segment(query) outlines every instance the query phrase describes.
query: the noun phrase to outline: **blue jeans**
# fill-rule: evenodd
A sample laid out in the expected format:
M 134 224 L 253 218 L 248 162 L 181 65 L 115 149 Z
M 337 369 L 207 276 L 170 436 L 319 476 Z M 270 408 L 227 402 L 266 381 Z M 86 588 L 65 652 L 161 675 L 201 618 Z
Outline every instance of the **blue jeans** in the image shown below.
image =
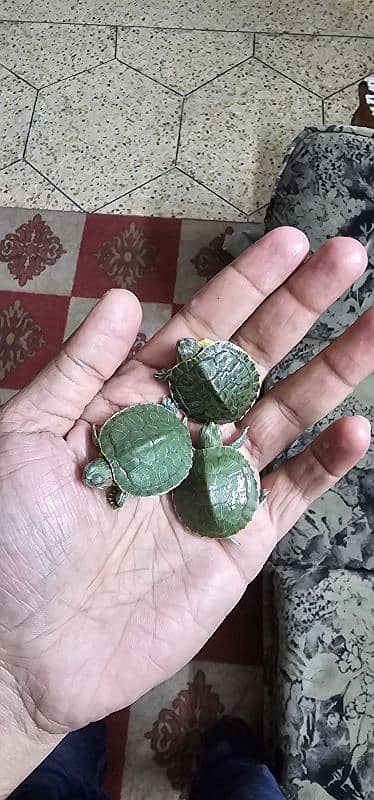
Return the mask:
M 189 800 L 285 800 L 274 778 L 257 753 L 248 729 L 241 721 L 225 721 L 218 723 L 202 744 L 200 763 Z M 105 771 L 105 724 L 100 721 L 68 735 L 45 760 L 12 794 L 8 800 L 109 800 L 101 788 Z

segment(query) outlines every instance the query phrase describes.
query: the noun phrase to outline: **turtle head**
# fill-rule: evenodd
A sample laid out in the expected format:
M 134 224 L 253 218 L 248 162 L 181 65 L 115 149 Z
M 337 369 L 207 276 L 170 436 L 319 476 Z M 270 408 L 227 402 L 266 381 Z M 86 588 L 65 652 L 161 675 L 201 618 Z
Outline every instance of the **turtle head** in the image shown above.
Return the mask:
M 183 338 L 178 340 L 176 346 L 178 355 L 181 361 L 189 359 L 195 356 L 201 349 L 209 344 L 214 343 L 207 339 L 199 340 L 192 338 Z
M 203 449 L 213 447 L 218 447 L 222 445 L 222 440 L 220 430 L 217 424 L 213 422 L 210 422 L 202 427 L 199 438 L 198 449 Z
M 109 465 L 104 458 L 100 458 L 87 463 L 84 469 L 84 480 L 87 485 L 94 488 L 103 489 L 109 488 L 113 483 L 113 476 Z

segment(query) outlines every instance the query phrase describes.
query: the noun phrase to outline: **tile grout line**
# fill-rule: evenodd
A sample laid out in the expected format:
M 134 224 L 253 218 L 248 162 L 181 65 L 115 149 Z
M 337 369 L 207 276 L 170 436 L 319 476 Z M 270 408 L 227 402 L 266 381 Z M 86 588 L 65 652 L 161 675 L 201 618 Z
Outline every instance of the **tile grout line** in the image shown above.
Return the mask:
M 86 210 L 75 201 L 63 190 L 58 186 L 49 178 L 45 175 L 33 164 L 24 156 L 23 161 L 59 192 L 61 194 L 71 203 L 77 207 L 81 212 L 88 213 Z
M 326 124 L 325 119 L 325 101 L 322 97 L 322 125 L 324 125 Z
M 163 83 L 157 79 L 151 76 L 147 73 L 142 72 L 139 68 L 133 66 L 128 63 L 117 57 L 115 60 L 124 66 L 128 69 L 130 69 L 143 77 L 151 81 L 157 85 L 160 86 L 180 98 L 184 99 L 184 95 L 180 92 L 173 88 Z
M 112 200 L 107 201 L 102 205 L 96 208 L 92 211 L 86 213 L 96 213 L 103 209 L 107 206 L 120 200 L 128 196 L 139 189 L 143 188 L 150 184 L 154 181 L 166 175 L 176 168 L 172 166 L 166 170 L 146 181 L 142 184 L 133 188 L 117 197 Z
M 12 167 L 18 163 L 24 162 L 22 157 L 17 159 L 2 167 L 0 167 L 0 172 L 4 171 L 11 168 Z
M 323 99 L 321 95 L 306 86 L 291 78 L 286 74 L 282 72 L 278 69 L 270 65 L 266 62 L 256 56 L 253 59 L 262 65 L 273 71 L 287 80 L 293 83 L 309 93 L 312 94 L 319 99 Z
M 197 91 L 205 87 L 215 81 L 221 78 L 234 69 L 241 66 L 252 59 L 253 55 L 251 54 L 241 61 L 237 63 L 232 65 L 212 78 L 211 78 L 188 92 L 184 95 L 184 99 L 188 98 Z
M 117 59 L 118 41 L 118 27 L 116 24 L 115 29 L 115 49 L 114 58 Z
M 38 87 L 37 87 L 30 83 L 30 81 L 23 77 L 19 75 L 11 68 L 6 66 L 1 62 L 0 61 L 0 66 L 12 75 L 19 80 L 20 80 L 26 84 L 35 91 L 39 91 Z
M 279 31 L 271 29 L 265 30 L 243 29 L 213 29 L 201 27 L 181 27 L 135 24 L 137 23 L 122 24 L 118 22 L 90 22 L 68 21 L 52 21 L 47 19 L 39 20 L 22 20 L 10 18 L 0 18 L 0 23 L 17 24 L 23 25 L 30 24 L 41 25 L 45 24 L 58 26 L 63 25 L 81 27 L 89 27 L 106 28 L 115 27 L 127 29 L 142 29 L 160 31 L 221 33 L 235 33 L 250 34 L 257 33 L 258 35 L 277 36 L 309 37 L 311 39 L 317 36 L 323 38 L 351 38 L 374 39 L 374 34 L 348 33 L 343 32 L 335 33 L 310 32 L 300 31 L 297 32 L 284 30 Z
M 175 164 L 176 166 L 177 162 L 179 154 L 181 139 L 183 121 L 185 106 L 185 97 L 182 98 L 181 108 L 181 112 L 180 116 L 178 133 L 177 140 L 175 158 Z
M 26 152 L 28 144 L 32 126 L 34 118 L 37 102 L 39 95 L 39 90 L 36 90 L 36 94 L 32 110 L 29 124 L 26 136 L 24 145 L 22 158 L 25 159 L 26 157 Z
M 84 74 L 100 68 L 116 60 L 114 56 L 113 57 L 103 62 L 87 67 L 83 69 L 78 72 L 72 74 L 55 80 L 50 83 L 44 85 L 40 87 L 39 91 L 49 88 L 58 84 L 72 79 Z
M 192 180 L 200 186 L 207 190 L 212 194 L 225 203 L 229 205 L 234 209 L 240 213 L 246 218 L 246 212 L 232 203 L 232 202 L 223 197 L 210 187 L 207 186 L 201 181 L 194 176 L 191 175 L 183 169 L 180 165 L 176 164 L 176 169 L 181 173 Z

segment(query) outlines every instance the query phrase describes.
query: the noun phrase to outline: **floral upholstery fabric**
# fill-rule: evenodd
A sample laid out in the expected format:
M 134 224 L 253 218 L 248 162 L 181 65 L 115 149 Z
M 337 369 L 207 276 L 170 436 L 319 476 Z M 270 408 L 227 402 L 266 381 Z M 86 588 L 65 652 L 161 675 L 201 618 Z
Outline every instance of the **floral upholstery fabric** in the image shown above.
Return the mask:
M 374 800 L 374 648 L 372 635 L 374 619 L 373 598 L 374 574 L 332 569 L 322 580 L 318 575 L 305 587 L 303 568 L 288 567 L 272 573 L 272 589 L 277 602 L 273 602 L 272 636 L 274 651 L 271 662 L 270 687 L 273 711 L 272 721 L 275 732 L 275 750 L 279 758 L 281 785 L 287 797 L 299 800 Z
M 374 800 L 374 646 L 373 641 L 374 553 L 374 446 L 373 441 L 369 452 L 354 469 L 309 509 L 275 550 L 265 575 L 266 710 L 265 719 L 269 748 L 286 797 L 295 800 Z M 306 233 L 313 252 L 328 238 L 337 235 L 352 236 L 360 240 L 367 249 L 369 261 L 365 274 L 323 314 L 304 339 L 268 376 L 266 388 L 303 366 L 373 303 L 374 275 L 374 131 L 358 127 L 306 128 L 290 147 L 263 225 L 253 224 L 226 237 L 225 248 L 235 257 L 265 232 L 280 225 L 294 225 Z M 275 466 L 303 449 L 328 424 L 340 415 L 363 414 L 374 423 L 374 379 L 373 375 L 323 421 L 315 425 L 277 459 Z

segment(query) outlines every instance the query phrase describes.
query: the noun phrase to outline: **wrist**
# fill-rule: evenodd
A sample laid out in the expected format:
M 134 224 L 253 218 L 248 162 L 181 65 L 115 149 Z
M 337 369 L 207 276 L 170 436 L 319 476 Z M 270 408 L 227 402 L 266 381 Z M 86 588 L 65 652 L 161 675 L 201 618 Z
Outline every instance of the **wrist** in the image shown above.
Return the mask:
M 0 743 L 1 763 L 0 780 L 0 800 L 4 800 L 47 756 L 58 744 L 63 739 L 63 734 L 53 734 L 39 728 L 28 709 L 22 692 L 16 680 L 0 661 Z

